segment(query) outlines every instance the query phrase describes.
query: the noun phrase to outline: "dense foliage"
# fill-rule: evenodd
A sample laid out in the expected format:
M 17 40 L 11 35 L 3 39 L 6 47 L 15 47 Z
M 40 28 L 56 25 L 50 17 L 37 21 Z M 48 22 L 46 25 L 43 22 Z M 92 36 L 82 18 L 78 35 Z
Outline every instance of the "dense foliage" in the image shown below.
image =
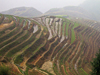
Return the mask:
M 91 62 L 92 66 L 93 66 L 91 75 L 100 75 L 100 49 L 99 51 L 96 55 L 96 59 L 95 57 L 92 63 Z
M 0 66 L 0 75 L 11 75 L 9 71 L 10 71 L 10 68 L 4 65 L 2 66 Z

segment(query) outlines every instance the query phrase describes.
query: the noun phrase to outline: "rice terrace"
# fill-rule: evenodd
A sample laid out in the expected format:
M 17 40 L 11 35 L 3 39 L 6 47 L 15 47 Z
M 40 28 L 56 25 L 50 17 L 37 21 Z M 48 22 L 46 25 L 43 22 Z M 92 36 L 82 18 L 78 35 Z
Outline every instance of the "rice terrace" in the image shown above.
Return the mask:
M 56 6 L 55 8 L 51 8 L 50 10 L 46 11 L 46 8 L 50 9 L 49 8 L 49 5 L 53 7 L 53 4 L 52 0 L 50 1 L 44 1 L 48 4 L 47 5 L 43 4 L 42 0 L 39 2 L 42 4 L 38 4 L 38 8 L 42 5 L 44 7 L 39 8 L 43 10 L 45 6 L 45 14 L 43 11 L 43 13 L 32 7 L 18 7 L 10 9 L 6 11 L 1 11 L 1 10 L 6 8 L 10 4 L 13 8 L 13 3 L 16 7 L 19 1 L 14 4 L 13 0 L 11 5 L 10 0 L 9 0 L 9 4 L 4 3 L 6 5 L 8 5 L 3 8 L 1 6 L 0 13 L 0 75 L 100 75 L 100 69 L 97 68 L 99 72 L 98 74 L 92 74 L 93 68 L 94 63 L 91 62 L 95 61 L 99 63 L 95 65 L 100 67 L 99 62 L 95 59 L 100 55 L 96 55 L 100 53 L 99 48 L 100 50 L 100 8 L 99 10 L 100 5 L 100 1 L 99 0 L 93 1 L 95 0 L 82 0 L 85 1 L 81 4 L 77 6 L 69 6 L 67 5 L 68 3 L 64 0 L 60 1 L 54 0 L 54 2 L 57 1 L 57 3 L 54 3 Z M 28 4 L 36 6 L 35 4 L 38 0 L 32 2 L 32 0 L 30 1 L 24 1 L 20 0 L 20 4 Z M 65 7 L 60 7 L 60 3 L 63 5 L 62 2 L 66 2 L 67 7 L 66 5 Z M 80 0 L 76 0 L 77 3 Z M 3 5 L 3 2 L 0 4 L 1 5 Z M 72 2 L 70 3 L 74 3 L 76 2 Z M 75 0 L 70 0 L 73 1 Z M 30 2 L 32 3 L 27 3 Z
M 100 26 L 98 26 L 98 22 L 96 25 L 91 25 L 91 21 L 84 22 L 89 24 L 87 26 L 80 21 L 80 23 L 75 21 L 71 21 L 65 18 L 61 17 L 60 18 L 56 16 L 45 16 L 34 18 L 26 18 L 15 16 L 10 15 L 6 15 L 0 14 L 0 64 L 5 63 L 5 64 L 10 66 L 12 70 L 12 73 L 17 74 L 34 75 L 32 74 L 39 75 L 88 75 L 91 70 L 91 68 L 90 61 L 95 57 L 95 53 L 99 50 L 100 46 L 100 30 L 97 29 L 100 28 Z

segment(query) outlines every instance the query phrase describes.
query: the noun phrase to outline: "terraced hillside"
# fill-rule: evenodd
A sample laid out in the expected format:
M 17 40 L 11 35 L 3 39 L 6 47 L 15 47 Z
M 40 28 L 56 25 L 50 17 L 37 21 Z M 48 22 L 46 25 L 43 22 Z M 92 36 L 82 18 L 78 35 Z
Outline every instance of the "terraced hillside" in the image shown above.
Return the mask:
M 91 27 L 75 22 L 73 22 L 69 20 L 64 18 L 60 18 L 52 16 L 44 16 L 36 18 L 30 18 L 32 19 L 20 17 L 17 16 L 5 15 L 0 14 L 0 65 L 6 64 L 7 66 L 11 67 L 11 73 L 14 75 L 19 75 L 17 74 L 26 75 L 90 75 L 91 70 L 91 66 L 90 63 L 95 56 L 95 53 L 98 52 L 98 51 L 100 47 L 100 33 L 99 31 L 94 29 Z
M 100 22 L 92 20 L 86 19 L 75 19 L 74 17 L 73 21 L 77 22 L 90 27 L 100 32 Z

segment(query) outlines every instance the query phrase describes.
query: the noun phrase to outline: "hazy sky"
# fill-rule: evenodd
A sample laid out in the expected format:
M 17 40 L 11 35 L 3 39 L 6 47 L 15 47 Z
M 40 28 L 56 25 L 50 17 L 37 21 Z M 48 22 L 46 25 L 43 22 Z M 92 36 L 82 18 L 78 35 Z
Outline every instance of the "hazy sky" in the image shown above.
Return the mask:
M 0 12 L 3 11 L 13 8 L 18 7 L 24 6 L 29 7 L 33 7 L 42 12 L 45 12 L 52 8 L 61 8 L 67 6 L 76 6 L 80 4 L 86 0 L 0 0 Z

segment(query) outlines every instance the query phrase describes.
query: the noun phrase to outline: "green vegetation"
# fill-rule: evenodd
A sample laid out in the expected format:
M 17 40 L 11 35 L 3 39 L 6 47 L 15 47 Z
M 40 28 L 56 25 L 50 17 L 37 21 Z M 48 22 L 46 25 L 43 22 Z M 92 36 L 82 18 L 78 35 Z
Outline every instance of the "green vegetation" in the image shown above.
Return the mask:
M 17 35 L 16 34 L 12 36 L 14 38 L 9 38 L 9 40 L 5 40 L 5 43 L 4 41 L 1 45 L 0 43 L 0 48 L 4 46 L 4 45 L 9 43 L 15 40 L 20 36 L 22 35 L 24 31 L 22 31 L 20 32 L 20 30 L 19 30 L 20 34 L 19 32 Z
M 65 31 L 64 30 L 65 30 L 65 26 L 66 22 L 64 22 L 63 24 L 63 34 L 62 32 L 63 36 Z
M 4 15 L 1 15 L 0 22 L 1 25 L 4 19 Z
M 74 28 L 78 27 L 80 25 L 78 24 L 76 22 L 71 30 L 72 31 L 71 40 L 71 45 L 75 40 L 75 35 Z
M 16 53 L 21 50 L 22 51 L 28 48 L 29 42 L 30 44 L 33 40 L 34 41 L 35 38 L 34 35 L 31 37 L 26 39 L 30 39 L 25 42 L 25 40 L 23 44 L 22 42 L 22 44 L 18 46 L 20 48 L 15 47 L 17 48 L 15 48 L 7 54 L 7 57 L 11 57 Z M 24 49 L 23 50 L 23 48 L 24 48 Z
M 19 55 L 19 57 L 18 55 L 14 62 L 16 64 L 18 64 L 22 62 L 23 60 L 23 55 Z
M 81 68 L 80 67 L 79 72 L 80 74 L 83 75 L 89 75 Z
M 1 31 L 0 30 L 0 35 L 1 37 L 4 33 L 5 34 L 6 29 L 7 30 L 11 30 L 15 28 L 16 24 L 14 23 L 13 25 Z
M 57 71 L 58 67 L 57 69 L 57 64 L 54 63 L 53 65 L 53 69 L 56 74 L 59 75 L 60 75 L 58 69 Z
M 61 18 L 66 18 L 68 16 L 66 15 L 55 15 L 56 17 Z
M 4 65 L 0 66 L 0 75 L 11 75 L 10 68 L 7 66 Z
M 100 75 L 100 49 L 99 51 L 96 55 L 96 58 L 94 58 L 92 64 L 91 62 L 92 66 L 92 70 L 91 75 Z
M 16 28 L 14 29 L 9 33 L 3 37 L 1 37 L 2 41 L 1 39 L 0 42 L 5 41 L 5 40 L 10 38 L 12 36 L 17 33 L 19 28 Z
M 95 57 L 95 53 L 99 50 L 94 50 L 97 49 L 98 49 L 100 44 L 100 32 L 99 32 L 92 27 L 90 26 L 85 26 L 83 22 L 83 26 L 79 21 L 78 23 L 74 21 L 74 22 L 63 17 L 68 15 L 57 15 L 59 18 L 56 18 L 52 16 L 46 17 L 43 16 L 31 19 L 32 18 L 27 18 L 19 17 L 11 15 L 1 15 L 1 17 L 4 16 L 5 20 L 0 18 L 1 19 L 3 23 L 8 23 L 12 21 L 14 21 L 14 24 L 3 30 L 0 30 L 0 64 L 5 63 L 12 65 L 10 66 L 17 69 L 12 69 L 15 71 L 11 72 L 11 73 L 18 75 L 19 72 L 19 70 L 22 74 L 27 75 L 34 75 L 34 74 L 38 75 L 42 75 L 43 73 L 44 72 L 50 74 L 48 75 L 52 75 L 51 72 L 52 71 L 47 71 L 51 68 L 53 69 L 52 74 L 54 70 L 54 73 L 57 75 L 78 75 L 78 73 L 81 75 L 88 75 L 91 70 L 91 66 L 90 63 L 93 57 Z M 44 63 L 49 66 L 45 66 L 46 71 L 44 70 L 39 69 L 37 68 L 41 68 Z M 46 18 L 48 18 L 49 19 L 48 26 L 50 30 L 49 31 L 46 24 Z M 55 20 L 56 20 L 58 19 L 58 26 L 55 25 Z M 37 32 L 33 33 L 37 24 L 38 28 L 36 28 Z M 51 25 L 49 25 L 49 24 L 51 20 L 50 18 L 54 19 L 53 20 Z M 61 26 L 60 28 L 60 23 L 59 21 L 61 18 Z M 98 27 L 98 29 L 100 28 L 100 24 L 99 27 L 98 25 L 94 28 Z M 47 62 L 46 64 L 46 61 L 49 61 L 53 63 L 51 64 L 52 63 Z M 84 21 L 87 22 L 89 24 L 92 22 Z M 63 38 L 60 36 L 64 35 L 64 37 Z M 50 32 L 52 35 L 54 36 L 50 36 Z M 28 25 L 29 23 L 30 20 L 30 25 Z M 57 32 L 56 34 L 56 30 L 57 28 Z M 96 59 L 94 60 L 98 62 Z M 18 73 L 14 73 L 14 72 L 18 72 Z M 93 65 L 95 64 L 93 63 L 92 63 Z M 48 67 L 51 66 L 52 65 L 52 67 Z M 94 63 L 97 64 L 99 63 Z M 13 65 L 15 64 L 16 66 Z M 26 67 L 23 66 L 25 65 Z M 1 67 L 0 70 L 2 69 Z M 27 71 L 22 71 L 25 70 Z
M 68 34 L 69 22 L 67 22 L 66 30 L 66 34 L 68 37 Z
M 11 47 L 13 47 L 19 44 L 23 41 L 27 39 L 28 38 L 30 34 L 29 35 L 27 31 L 25 31 L 24 35 L 23 35 L 18 39 L 13 42 L 0 50 L 0 55 L 4 55 L 10 48 L 11 50 Z

